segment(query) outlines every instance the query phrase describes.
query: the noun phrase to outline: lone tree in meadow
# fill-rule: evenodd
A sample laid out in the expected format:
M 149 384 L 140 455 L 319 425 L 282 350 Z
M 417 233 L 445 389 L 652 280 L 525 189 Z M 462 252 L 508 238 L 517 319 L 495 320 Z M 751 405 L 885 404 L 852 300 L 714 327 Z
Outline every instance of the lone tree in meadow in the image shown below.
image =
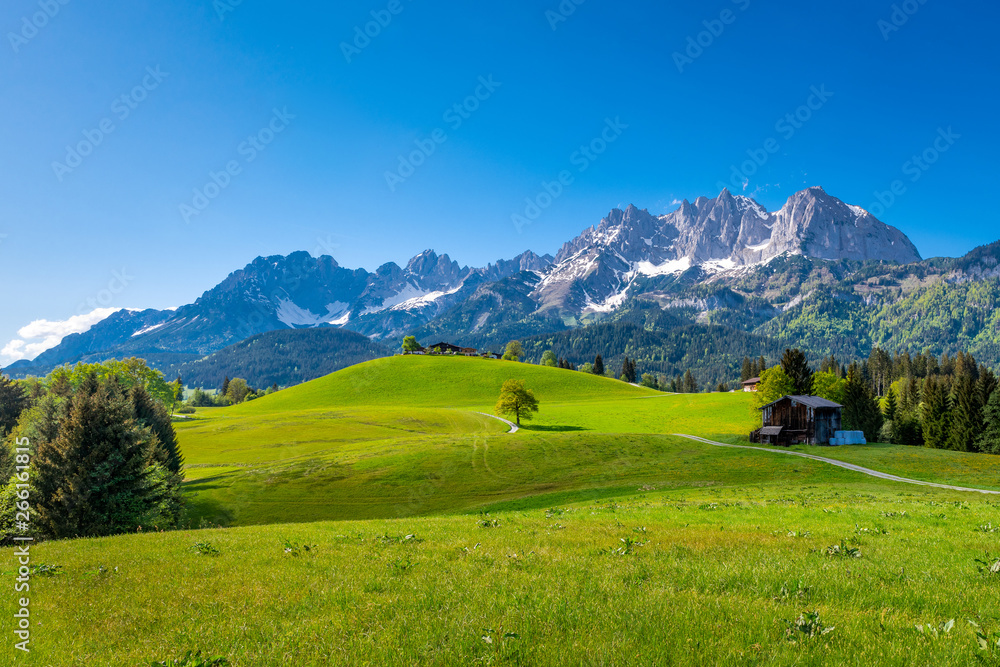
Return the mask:
M 537 413 L 539 409 L 539 403 L 532 391 L 527 389 L 523 380 L 506 380 L 503 385 L 500 396 L 495 408 L 497 414 L 503 416 L 513 416 L 516 420 L 519 427 L 522 419 L 529 420 L 533 417 L 532 413 Z
M 414 352 L 422 350 L 423 348 L 417 341 L 416 336 L 405 336 L 402 345 L 402 349 L 406 352 Z

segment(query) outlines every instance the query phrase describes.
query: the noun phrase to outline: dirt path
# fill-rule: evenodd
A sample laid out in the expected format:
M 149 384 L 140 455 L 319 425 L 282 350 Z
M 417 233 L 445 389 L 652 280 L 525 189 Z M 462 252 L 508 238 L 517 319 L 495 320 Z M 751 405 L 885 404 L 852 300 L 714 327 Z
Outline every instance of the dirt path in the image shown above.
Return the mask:
M 766 449 L 759 447 L 725 444 L 694 436 L 683 434 L 672 434 L 716 447 L 747 449 L 762 451 L 770 453 L 795 456 L 819 461 L 881 479 L 898 482 L 950 490 L 995 495 L 1000 495 L 1000 491 L 984 490 L 929 482 L 905 478 L 873 470 L 856 465 L 833 459 L 826 458 L 804 453 L 791 451 Z
M 519 431 L 519 427 L 514 423 L 505 419 L 487 413 L 479 412 L 475 412 L 475 414 L 480 414 L 505 423 L 510 427 L 508 434 L 512 434 Z

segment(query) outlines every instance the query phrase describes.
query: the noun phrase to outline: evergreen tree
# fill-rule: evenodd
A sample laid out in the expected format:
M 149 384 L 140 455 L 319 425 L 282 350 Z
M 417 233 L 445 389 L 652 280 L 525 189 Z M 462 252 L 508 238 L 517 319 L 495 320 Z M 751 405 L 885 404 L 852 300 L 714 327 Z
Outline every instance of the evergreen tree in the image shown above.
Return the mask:
M 630 370 L 630 365 L 629 358 L 626 356 L 624 360 L 620 377 L 623 382 L 629 382 Z
M 183 464 L 183 459 L 171 420 L 165 409 L 150 396 L 143 386 L 135 384 L 130 393 L 130 398 L 133 405 L 135 418 L 140 426 L 147 428 L 155 435 L 157 440 L 155 447 L 154 455 L 157 461 L 173 474 L 180 474 Z
M 808 396 L 812 394 L 812 383 L 813 373 L 809 365 L 805 354 L 799 349 L 786 349 L 781 360 L 781 366 L 787 376 L 792 379 L 794 386 L 794 391 L 796 395 Z
M 231 381 L 228 375 L 225 378 L 221 388 L 221 392 L 220 392 L 222 396 L 226 396 L 229 392 L 230 383 Z
M 955 382 L 951 403 L 950 426 L 947 442 L 947 447 L 952 450 L 966 452 L 975 450 L 975 444 L 983 429 L 982 404 L 977 386 L 971 375 L 971 369 L 967 359 L 961 353 L 956 360 L 956 369 L 961 367 L 964 374 L 958 377 Z
M 852 368 L 848 375 L 845 391 L 845 398 L 843 412 L 843 423 L 845 430 L 854 431 L 863 431 L 867 440 L 874 442 L 878 440 L 883 422 L 883 417 L 881 411 L 870 387 L 863 379 L 857 368 Z
M 946 448 L 950 429 L 948 398 L 947 393 L 940 379 L 936 376 L 931 376 L 925 381 L 923 400 L 922 429 L 926 446 L 932 448 L 941 449 Z
M 697 393 L 699 389 L 697 382 L 690 370 L 686 370 L 683 380 L 684 393 Z
M 742 383 L 752 378 L 755 377 L 754 372 L 754 367 L 751 361 L 748 357 L 744 357 L 742 365 L 740 382 Z
M 757 372 L 753 375 L 756 377 L 762 377 L 763 374 L 768 368 L 765 358 L 762 354 L 757 361 Z
M 34 460 L 34 497 L 38 524 L 49 535 L 59 538 L 79 536 L 101 536 L 133 531 L 146 520 L 160 514 L 160 505 L 170 496 L 170 488 L 154 458 L 155 436 L 135 420 L 135 409 L 127 393 L 115 377 L 106 378 L 100 384 L 91 376 L 86 378 L 74 395 L 68 414 L 55 441 L 39 445 Z
M 979 451 L 991 454 L 1000 454 L 1000 390 L 995 390 L 992 394 L 983 411 L 984 423 L 984 427 L 983 431 L 978 438 L 976 444 Z
M 895 390 L 890 387 L 886 399 L 884 412 L 886 420 L 895 422 L 899 411 L 899 407 Z
M 979 394 L 979 400 L 984 407 L 987 404 L 995 391 L 1000 387 L 1000 382 L 992 371 L 985 366 L 980 369 L 980 374 L 977 383 L 977 390 Z
M 595 359 L 593 366 L 593 374 L 601 376 L 605 374 L 604 362 L 602 357 L 599 353 Z
M 19 384 L 0 374 L 0 440 L 15 427 L 23 411 L 29 407 L 29 397 Z

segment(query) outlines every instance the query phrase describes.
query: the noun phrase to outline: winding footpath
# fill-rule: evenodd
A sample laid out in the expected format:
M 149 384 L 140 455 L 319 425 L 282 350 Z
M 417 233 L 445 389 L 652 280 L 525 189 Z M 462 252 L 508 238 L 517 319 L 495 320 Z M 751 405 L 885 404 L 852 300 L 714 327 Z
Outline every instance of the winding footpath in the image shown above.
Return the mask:
M 822 462 L 877 478 L 891 481 L 950 490 L 991 495 L 1000 495 L 1000 491 L 996 491 L 954 486 L 911 479 L 880 472 L 856 465 L 833 459 L 826 458 L 800 452 L 766 449 L 758 447 L 727 444 L 716 442 L 700 437 L 683 434 L 672 434 L 674 435 L 713 446 L 727 448 L 747 449 L 766 452 L 774 454 L 790 455 Z
M 510 427 L 508 434 L 512 434 L 519 431 L 519 427 L 514 423 L 505 419 L 487 413 L 479 412 L 475 412 L 475 414 L 479 414 L 502 422 L 506 424 Z

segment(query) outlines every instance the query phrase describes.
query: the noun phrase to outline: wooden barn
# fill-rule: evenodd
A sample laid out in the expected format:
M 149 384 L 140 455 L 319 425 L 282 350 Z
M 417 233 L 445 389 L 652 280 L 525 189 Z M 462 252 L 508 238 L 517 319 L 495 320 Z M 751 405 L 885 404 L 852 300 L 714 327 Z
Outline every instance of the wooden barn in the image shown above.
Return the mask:
M 761 408 L 762 414 L 762 428 L 751 434 L 751 442 L 788 446 L 794 444 L 817 444 L 828 445 L 836 432 L 842 429 L 842 406 L 826 399 L 812 396 L 786 396 Z

